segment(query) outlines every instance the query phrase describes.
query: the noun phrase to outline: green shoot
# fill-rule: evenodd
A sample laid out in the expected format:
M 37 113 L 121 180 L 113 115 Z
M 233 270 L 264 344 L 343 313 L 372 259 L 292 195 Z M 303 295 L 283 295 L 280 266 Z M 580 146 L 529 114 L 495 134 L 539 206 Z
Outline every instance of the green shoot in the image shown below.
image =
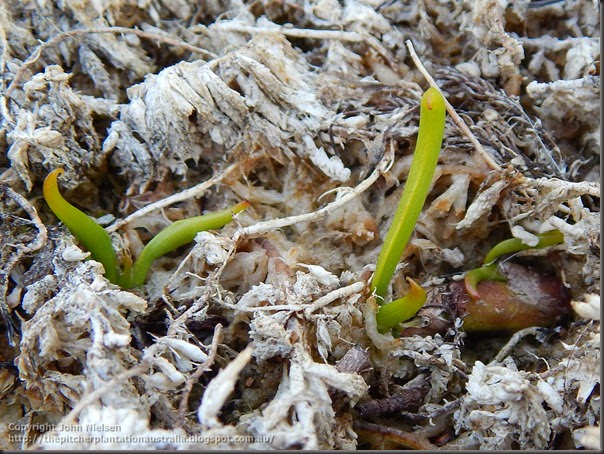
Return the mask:
M 508 281 L 506 277 L 498 271 L 496 263 L 468 271 L 464 279 L 465 286 L 468 293 L 473 299 L 480 299 L 480 296 L 477 290 L 477 286 L 480 281 L 489 280 L 503 282 Z
M 563 243 L 564 239 L 564 235 L 558 230 L 553 230 L 537 235 L 539 241 L 536 246 L 530 246 L 523 243 L 517 238 L 512 238 L 501 242 L 494 246 L 485 257 L 484 262 L 485 266 L 469 271 L 464 278 L 466 289 L 469 295 L 476 300 L 480 299 L 480 294 L 478 293 L 477 286 L 480 281 L 489 280 L 503 282 L 507 281 L 506 277 L 497 271 L 497 265 L 493 262 L 498 258 L 503 255 L 530 249 L 539 249 Z
M 65 200 L 60 193 L 57 181 L 58 176 L 63 173 L 63 169 L 56 169 L 48 175 L 44 182 L 43 189 L 44 197 L 52 211 L 69 229 L 72 233 L 90 252 L 93 259 L 101 263 L 105 270 L 105 275 L 109 281 L 124 288 L 130 288 L 142 285 L 145 281 L 149 270 L 153 261 L 162 256 L 193 240 L 198 232 L 220 228 L 232 221 L 234 216 L 249 207 L 251 203 L 244 201 L 230 208 L 222 211 L 175 222 L 157 234 L 143 249 L 133 266 L 129 263 L 125 263 L 124 272 L 120 272 L 117 262 L 116 255 L 108 233 L 88 216 Z
M 443 138 L 445 121 L 445 106 L 444 99 L 438 90 L 430 87 L 424 94 L 421 101 L 419 130 L 416 148 L 407 181 L 396 212 L 379 255 L 372 281 L 372 290 L 380 298 L 384 298 L 398 262 L 411 237 L 429 191 L 438 159 Z
M 175 222 L 158 233 L 144 248 L 134 264 L 131 275 L 124 275 L 121 283 L 122 287 L 127 288 L 135 287 L 143 284 L 153 261 L 158 258 L 193 240 L 199 231 L 203 231 L 221 228 L 232 220 L 234 215 L 244 210 L 251 205 L 248 201 L 243 201 L 232 207 L 218 212 L 182 220 Z
M 410 292 L 403 297 L 381 306 L 376 315 L 377 324 L 381 332 L 385 332 L 402 322 L 412 318 L 424 304 L 426 300 L 426 292 L 422 287 L 411 278 L 406 278 L 411 286 Z
M 119 271 L 115 252 L 109 235 L 103 228 L 84 213 L 65 200 L 59 192 L 57 178 L 65 171 L 59 168 L 50 173 L 46 178 L 43 185 L 43 194 L 46 201 L 51 209 L 55 214 L 69 229 L 72 233 L 90 252 L 93 259 L 101 263 L 105 270 L 105 274 L 108 280 L 115 283 L 119 280 Z
M 553 230 L 537 235 L 539 241 L 536 246 L 531 246 L 524 244 L 519 238 L 512 238 L 501 242 L 494 246 L 486 256 L 483 263 L 488 264 L 492 262 L 502 255 L 529 249 L 538 249 L 560 244 L 564 242 L 564 234 L 558 230 Z

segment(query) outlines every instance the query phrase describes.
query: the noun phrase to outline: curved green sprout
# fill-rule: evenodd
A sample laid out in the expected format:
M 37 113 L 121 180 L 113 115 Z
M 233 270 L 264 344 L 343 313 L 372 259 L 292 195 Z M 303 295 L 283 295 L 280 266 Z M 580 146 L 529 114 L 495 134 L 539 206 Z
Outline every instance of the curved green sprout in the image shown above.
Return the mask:
M 232 220 L 234 215 L 246 209 L 251 204 L 247 201 L 243 201 L 230 208 L 217 212 L 174 222 L 156 235 L 143 249 L 140 255 L 135 262 L 130 275 L 125 273 L 122 281 L 122 287 L 127 288 L 135 287 L 143 284 L 145 280 L 152 262 L 156 259 L 172 251 L 183 245 L 193 241 L 198 232 L 203 231 L 221 228 Z
M 560 244 L 564 242 L 564 234 L 558 230 L 552 230 L 537 235 L 539 241 L 536 246 L 531 246 L 524 244 L 519 238 L 512 238 L 501 242 L 494 246 L 486 256 L 483 263 L 488 264 L 492 262 L 502 255 L 529 249 L 538 249 Z
M 101 263 L 105 270 L 105 275 L 109 281 L 124 288 L 132 288 L 143 284 L 153 261 L 162 256 L 193 240 L 198 232 L 206 230 L 217 229 L 222 227 L 233 220 L 234 215 L 246 209 L 251 204 L 247 201 L 243 201 L 228 209 L 213 213 L 175 222 L 157 234 L 143 249 L 133 266 L 126 265 L 123 273 L 119 270 L 115 252 L 109 236 L 105 230 L 84 213 L 65 200 L 60 193 L 57 180 L 59 175 L 63 173 L 63 169 L 56 169 L 48 175 L 44 182 L 43 189 L 44 197 L 52 211 L 69 229 L 72 233 L 90 252 L 93 259 Z
M 398 324 L 412 318 L 425 303 L 426 299 L 426 292 L 420 285 L 408 276 L 407 280 L 411 286 L 410 292 L 404 296 L 380 307 L 376 315 L 378 327 L 381 332 L 385 332 L 392 328 Z
M 502 282 L 506 282 L 508 278 L 499 272 L 497 264 L 491 264 L 469 271 L 466 275 L 464 279 L 465 286 L 468 293 L 473 299 L 480 299 L 480 296 L 477 290 L 477 286 L 480 281 L 490 280 Z
M 46 201 L 51 209 L 60 220 L 66 225 L 73 234 L 90 252 L 92 257 L 103 265 L 107 279 L 115 284 L 119 279 L 119 271 L 115 252 L 109 235 L 103 228 L 84 213 L 65 200 L 59 192 L 57 178 L 65 171 L 60 168 L 50 173 L 45 180 L 43 186 L 43 194 Z
M 485 266 L 469 271 L 464 278 L 465 286 L 468 293 L 474 299 L 480 299 L 480 294 L 478 293 L 477 286 L 480 281 L 491 280 L 502 282 L 507 281 L 507 278 L 497 270 L 497 264 L 493 263 L 497 258 L 503 255 L 530 249 L 539 249 L 563 243 L 564 239 L 563 233 L 558 230 L 552 230 L 538 235 L 539 241 L 537 245 L 533 246 L 525 245 L 519 238 L 512 238 L 501 242 L 494 246 L 485 257 L 484 262 Z
M 438 90 L 430 87 L 421 98 L 419 132 L 413 159 L 405 187 L 391 225 L 380 252 L 371 284 L 371 288 L 378 298 L 383 301 L 394 272 L 402 254 L 409 241 L 428 194 L 439 156 L 444 132 L 446 107 L 444 99 Z M 381 330 L 413 316 L 425 301 L 425 291 L 421 303 L 418 307 L 421 295 L 412 287 L 412 297 L 407 299 L 403 298 L 396 300 L 397 305 L 391 306 L 394 302 L 380 308 L 377 317 L 386 324 L 382 325 L 378 322 Z M 398 322 L 393 321 L 397 318 L 393 312 L 400 309 L 411 300 L 416 308 L 412 314 L 407 316 L 410 311 L 403 310 L 398 317 Z

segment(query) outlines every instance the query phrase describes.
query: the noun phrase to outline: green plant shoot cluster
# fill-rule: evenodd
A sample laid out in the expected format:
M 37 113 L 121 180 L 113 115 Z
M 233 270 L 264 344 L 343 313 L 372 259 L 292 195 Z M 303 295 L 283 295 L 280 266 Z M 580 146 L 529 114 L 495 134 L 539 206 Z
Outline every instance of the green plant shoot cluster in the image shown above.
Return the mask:
M 93 259 L 101 263 L 105 270 L 105 275 L 109 281 L 124 288 L 132 288 L 142 285 L 145 281 L 150 268 L 153 261 L 160 257 L 193 240 L 198 232 L 220 228 L 232 221 L 235 215 L 250 206 L 249 202 L 243 201 L 228 209 L 213 213 L 175 222 L 157 234 L 144 248 L 132 267 L 126 264 L 123 273 L 119 268 L 115 252 L 109 235 L 103 228 L 84 213 L 65 200 L 60 193 L 58 186 L 58 176 L 63 173 L 63 169 L 56 169 L 48 175 L 44 182 L 43 189 L 44 197 L 52 211 L 69 229 L 72 233 L 90 252 Z
M 399 204 L 379 255 L 371 285 L 372 292 L 383 301 L 399 260 L 410 239 L 428 194 L 439 156 L 444 132 L 446 107 L 444 99 L 437 89 L 431 87 L 423 95 L 421 101 L 418 138 L 409 174 Z M 378 328 L 384 331 L 412 317 L 426 301 L 425 291 L 418 291 L 419 285 L 410 280 L 411 286 L 410 294 L 402 298 L 381 306 L 377 314 Z
M 507 281 L 506 277 L 498 271 L 496 263 L 493 262 L 501 256 L 530 249 L 539 249 L 563 243 L 564 239 L 563 233 L 558 230 L 552 230 L 537 235 L 539 240 L 536 246 L 530 246 L 523 243 L 519 238 L 513 238 L 502 241 L 493 247 L 486 256 L 483 262 L 483 266 L 472 270 L 467 273 L 464 279 L 466 289 L 471 297 L 475 299 L 481 299 L 477 289 L 478 283 L 485 280 L 493 280 L 503 282 Z

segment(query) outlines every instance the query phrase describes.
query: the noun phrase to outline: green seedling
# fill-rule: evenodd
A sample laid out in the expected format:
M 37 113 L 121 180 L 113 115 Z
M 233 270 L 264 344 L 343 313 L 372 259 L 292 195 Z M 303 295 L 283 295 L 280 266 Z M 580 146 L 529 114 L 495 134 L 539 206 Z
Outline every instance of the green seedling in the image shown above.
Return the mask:
M 477 286 L 479 282 L 487 280 L 502 282 L 507 282 L 507 277 L 499 272 L 497 264 L 490 264 L 470 271 L 465 275 L 464 281 L 468 294 L 475 299 L 480 299 L 480 296 L 477 290 Z
M 506 282 L 507 278 L 497 270 L 498 265 L 494 263 L 496 259 L 503 255 L 509 254 L 530 249 L 539 249 L 563 243 L 564 239 L 563 233 L 558 230 L 553 230 L 536 235 L 539 239 L 538 245 L 530 246 L 522 243 L 520 239 L 514 238 L 502 241 L 493 247 L 486 256 L 484 260 L 484 266 L 470 271 L 466 274 L 464 280 L 467 292 L 472 298 L 476 300 L 480 299 L 480 294 L 478 293 L 477 286 L 479 282 L 487 280 Z
M 494 246 L 486 256 L 483 263 L 486 265 L 492 263 L 499 257 L 503 255 L 518 252 L 529 249 L 539 249 L 563 243 L 564 241 L 564 234 L 558 230 L 552 230 L 537 235 L 539 241 L 536 246 L 531 246 L 524 244 L 519 238 L 512 238 L 501 242 Z
M 392 328 L 401 322 L 412 318 L 417 312 L 426 302 L 426 291 L 416 282 L 410 278 L 406 278 L 411 287 L 409 293 L 403 297 L 381 306 L 376 316 L 377 323 L 380 331 L 385 332 Z
M 60 193 L 58 186 L 58 176 L 63 173 L 63 169 L 56 169 L 48 175 L 44 182 L 43 189 L 44 198 L 55 215 L 68 227 L 71 232 L 90 252 L 93 259 L 101 263 L 105 270 L 105 275 L 109 281 L 124 288 L 131 288 L 142 285 L 145 281 L 153 261 L 162 256 L 193 240 L 198 232 L 220 228 L 232 221 L 234 216 L 249 207 L 250 203 L 246 201 L 241 202 L 230 208 L 217 212 L 175 222 L 157 234 L 143 249 L 133 266 L 126 265 L 122 273 L 119 269 L 115 252 L 110 237 L 104 229 L 84 213 L 65 200 Z
M 93 258 L 104 266 L 106 276 L 108 280 L 115 283 L 118 282 L 120 275 L 115 252 L 109 235 L 103 228 L 84 213 L 65 200 L 60 193 L 58 187 L 58 177 L 65 171 L 62 169 L 56 169 L 48 175 L 43 184 L 43 191 L 44 197 L 50 208 L 55 214 L 69 229 L 74 235 L 88 250 Z
M 413 159 L 407 181 L 396 212 L 381 249 L 371 283 L 372 292 L 383 302 L 389 285 L 401 256 L 410 239 L 428 194 L 439 156 L 444 132 L 446 107 L 444 99 L 437 89 L 429 88 L 421 98 L 419 133 Z M 412 317 L 425 302 L 425 292 L 417 291 L 418 284 L 413 282 L 410 295 L 388 304 L 381 306 L 377 314 L 379 329 L 384 330 Z M 415 309 L 403 310 L 402 306 L 408 306 Z

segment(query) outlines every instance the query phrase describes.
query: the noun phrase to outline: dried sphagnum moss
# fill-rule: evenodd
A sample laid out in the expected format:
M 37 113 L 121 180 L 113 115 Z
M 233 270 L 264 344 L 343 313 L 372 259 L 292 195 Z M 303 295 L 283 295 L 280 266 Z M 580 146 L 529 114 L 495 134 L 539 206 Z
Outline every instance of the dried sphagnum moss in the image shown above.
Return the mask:
M 4 2 L 0 7 L 2 97 L 0 220 L 1 225 L 0 302 L 4 316 L 21 326 L 13 348 L 2 349 L 0 377 L 0 448 L 15 449 L 32 445 L 39 432 L 48 432 L 34 444 L 41 448 L 199 449 L 215 447 L 336 449 L 375 448 L 506 449 L 597 448 L 591 427 L 599 425 L 599 310 L 599 232 L 598 199 L 599 121 L 597 116 L 599 68 L 597 2 L 571 0 L 548 6 L 526 0 L 418 2 L 344 1 L 207 1 L 199 10 L 182 0 L 142 2 Z M 576 321 L 558 330 L 527 329 L 474 363 L 475 342 L 456 327 L 441 336 L 395 338 L 377 333 L 373 306 L 363 293 L 408 172 L 417 131 L 419 98 L 426 85 L 406 53 L 405 40 L 410 38 L 428 69 L 484 149 L 503 169 L 494 172 L 452 121 L 447 120 L 443 149 L 429 197 L 392 288 L 398 295 L 405 291 L 405 275 L 431 286 L 478 265 L 491 246 L 511 233 L 528 241 L 540 230 L 561 229 L 567 241 L 544 261 L 535 250 L 536 263 L 549 263 L 571 287 Z M 194 245 L 157 262 L 145 287 L 129 293 L 107 283 L 98 264 L 88 261 L 65 229 L 58 226 L 40 197 L 42 179 L 58 165 L 66 169 L 65 195 L 92 215 L 132 216 L 110 229 L 117 249 L 137 255 L 150 236 L 172 221 L 226 207 L 245 197 L 254 205 L 223 230 L 199 234 Z M 353 406 L 403 394 L 418 382 L 429 385 L 417 412 L 396 411 L 365 422 Z M 37 46 L 66 31 L 109 27 L 139 28 L 137 35 L 116 30 L 58 38 L 30 60 Z M 355 367 L 350 354 L 366 349 L 370 366 Z M 255 436 L 236 443 L 234 435 Z M 110 440 L 109 435 L 141 437 Z M 153 202 L 158 209 L 138 212 Z

